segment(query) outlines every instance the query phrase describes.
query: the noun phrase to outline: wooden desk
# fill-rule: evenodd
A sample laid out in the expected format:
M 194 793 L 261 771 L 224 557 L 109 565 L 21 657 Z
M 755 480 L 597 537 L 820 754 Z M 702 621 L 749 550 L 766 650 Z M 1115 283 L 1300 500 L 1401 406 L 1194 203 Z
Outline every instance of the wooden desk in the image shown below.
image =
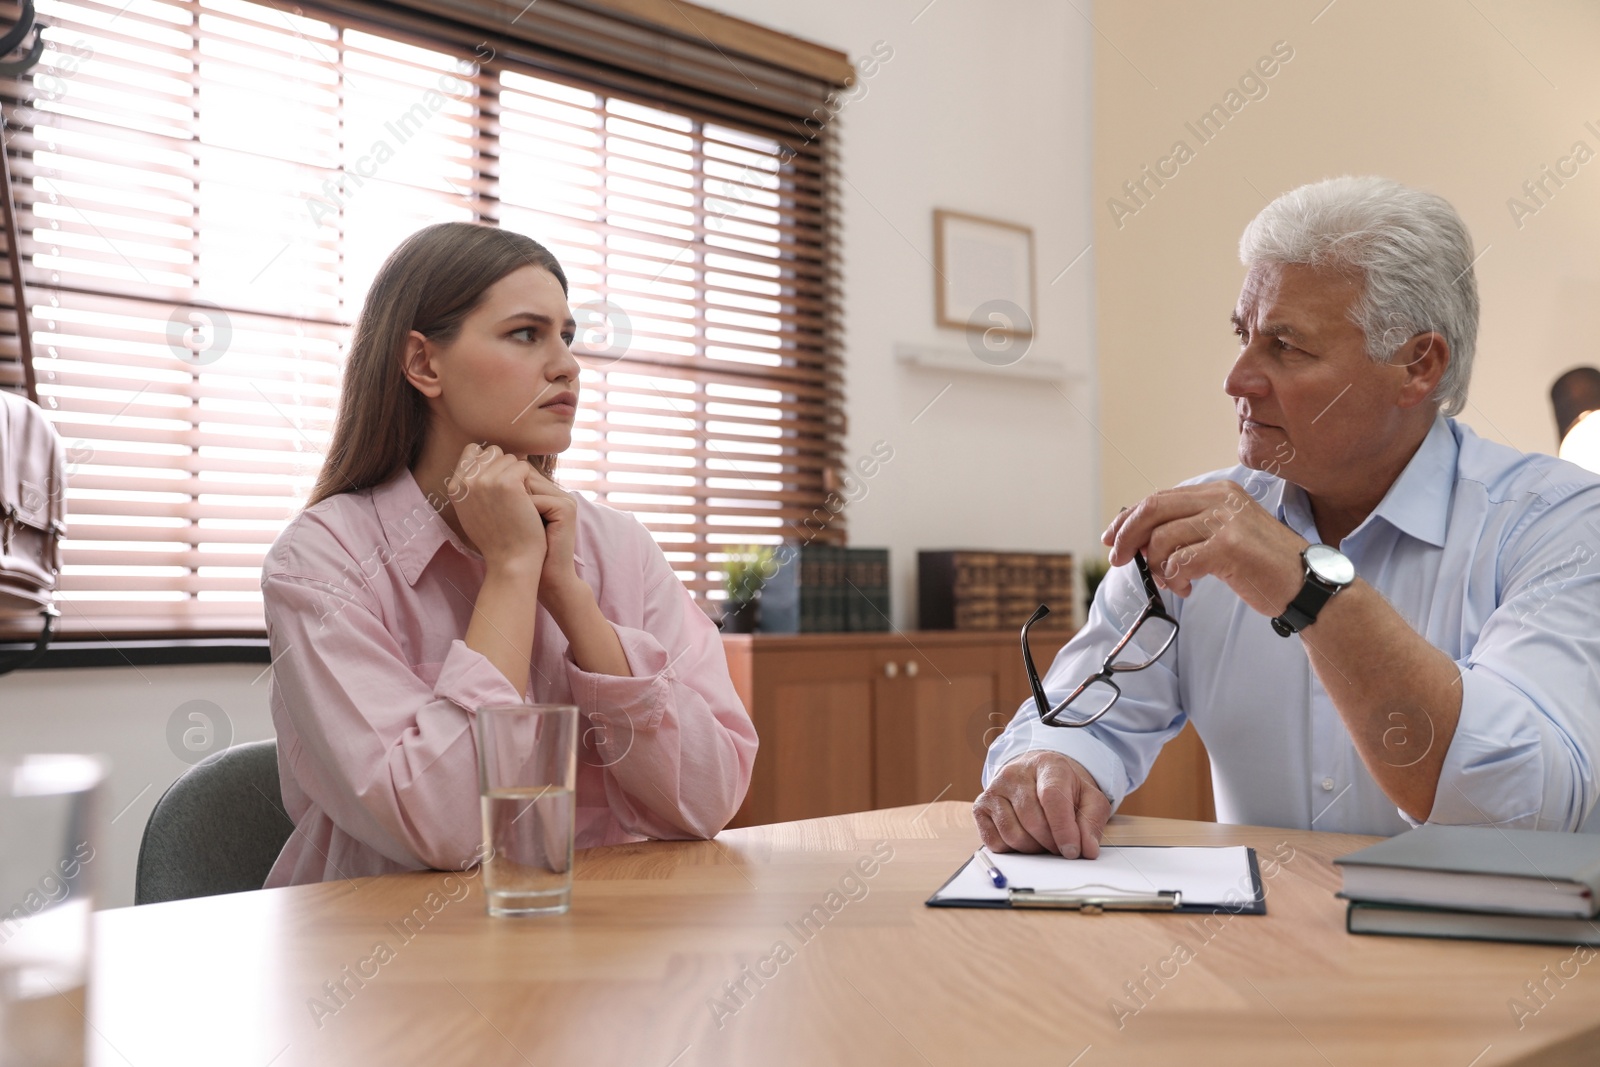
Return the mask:
M 1269 915 L 1213 919 L 1210 933 L 1192 916 L 925 909 L 922 902 L 976 845 L 967 804 L 946 802 L 725 832 L 715 842 L 657 843 L 592 850 L 580 856 L 573 913 L 547 920 L 488 920 L 475 879 L 436 873 L 401 875 L 108 911 L 97 915 L 93 1063 L 120 1067 L 462 1064 L 580 1064 L 679 1067 L 695 1064 L 1096 1065 L 1123 1063 L 1250 1065 L 1592 1063 L 1600 1053 L 1600 958 L 1579 966 L 1570 948 L 1347 936 L 1332 858 L 1367 842 L 1366 838 L 1118 816 L 1108 837 L 1115 842 L 1254 844 L 1264 860 L 1278 848 L 1295 855 L 1266 879 Z M 381 942 L 393 954 L 337 1004 L 323 986 L 356 971 Z M 1518 1030 L 1507 1003 L 1544 981 L 1547 1003 Z M 893 853 L 864 879 L 855 865 Z M 425 920 L 402 932 L 398 923 L 416 908 Z M 1145 984 L 1143 1004 L 1128 995 L 1128 983 Z M 829 917 L 799 927 L 814 907 Z M 1174 959 L 1180 941 L 1193 957 Z

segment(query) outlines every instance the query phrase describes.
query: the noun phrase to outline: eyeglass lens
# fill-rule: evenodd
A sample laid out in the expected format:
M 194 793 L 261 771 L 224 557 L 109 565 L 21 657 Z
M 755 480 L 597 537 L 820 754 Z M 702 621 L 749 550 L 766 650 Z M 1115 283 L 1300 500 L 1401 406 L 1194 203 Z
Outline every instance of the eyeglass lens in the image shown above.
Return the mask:
M 1081 723 L 1091 720 L 1105 713 L 1118 697 L 1118 691 L 1105 680 L 1097 678 L 1087 684 L 1083 690 L 1055 716 L 1055 723 L 1063 725 Z
M 1176 625 L 1169 619 L 1152 616 L 1143 620 L 1115 658 L 1113 668 L 1120 670 L 1137 670 L 1148 666 L 1161 656 L 1171 644 L 1177 632 Z

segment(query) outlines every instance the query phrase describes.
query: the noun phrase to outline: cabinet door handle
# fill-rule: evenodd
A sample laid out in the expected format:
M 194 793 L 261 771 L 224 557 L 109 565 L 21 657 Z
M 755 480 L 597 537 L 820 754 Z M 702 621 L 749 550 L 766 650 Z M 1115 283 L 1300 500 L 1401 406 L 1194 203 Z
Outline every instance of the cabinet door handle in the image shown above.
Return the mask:
M 914 677 L 918 674 L 919 666 L 917 662 L 913 660 L 906 662 L 904 670 L 907 677 Z
M 898 664 L 893 661 L 889 661 L 884 664 L 883 670 L 886 678 L 895 678 L 898 674 Z

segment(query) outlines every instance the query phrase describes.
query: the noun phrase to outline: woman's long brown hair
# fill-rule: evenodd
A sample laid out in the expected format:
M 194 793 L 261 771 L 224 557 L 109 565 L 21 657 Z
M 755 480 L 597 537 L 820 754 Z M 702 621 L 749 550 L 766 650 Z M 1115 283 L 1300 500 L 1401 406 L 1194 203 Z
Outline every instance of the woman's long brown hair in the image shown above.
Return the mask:
M 429 414 L 426 399 L 403 375 L 403 354 L 409 332 L 415 330 L 433 342 L 448 346 L 491 286 L 515 269 L 534 264 L 553 274 L 566 294 L 569 282 L 557 260 L 544 246 L 524 235 L 483 224 L 454 222 L 432 225 L 414 233 L 391 253 L 373 280 L 356 323 L 343 374 L 340 398 L 330 446 L 306 507 L 338 494 L 367 489 L 389 480 L 418 459 L 427 434 Z M 547 476 L 554 472 L 555 456 L 528 457 Z

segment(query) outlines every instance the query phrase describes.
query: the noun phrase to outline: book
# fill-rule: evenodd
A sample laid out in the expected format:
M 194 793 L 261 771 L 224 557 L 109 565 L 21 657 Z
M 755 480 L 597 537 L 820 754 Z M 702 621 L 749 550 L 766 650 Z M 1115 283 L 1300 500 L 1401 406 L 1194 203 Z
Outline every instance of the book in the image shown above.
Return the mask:
M 832 632 L 838 629 L 836 621 L 836 589 L 837 581 L 834 576 L 835 548 L 831 545 L 823 543 L 815 543 L 804 546 L 805 554 L 814 564 L 810 572 L 812 591 L 812 612 L 810 617 L 802 620 L 802 632 Z
M 998 629 L 1019 630 L 1038 605 L 1044 592 L 1043 569 L 1039 556 L 1022 553 L 1007 553 L 998 555 Z
M 761 590 L 759 631 L 770 633 L 795 633 L 800 631 L 802 589 L 799 572 L 803 565 L 800 546 L 785 544 L 775 547 L 773 554 L 774 571 L 765 581 Z
M 1365 903 L 1405 904 L 1444 909 L 1585 918 L 1595 916 L 1600 889 L 1600 835 L 1479 827 L 1426 825 L 1334 860 L 1343 874 L 1342 898 Z
M 1547 943 L 1565 945 L 1600 945 L 1600 919 L 1469 911 L 1351 901 L 1347 908 L 1347 929 L 1348 933 Z
M 874 623 L 871 629 L 876 632 L 888 632 L 892 630 L 892 595 L 891 591 L 892 573 L 890 563 L 889 549 L 885 548 L 867 550 L 874 553 L 872 571 L 872 587 L 871 592 L 876 610 Z
M 842 598 L 839 593 L 842 583 L 838 574 L 840 549 L 830 544 L 815 543 L 804 546 L 804 553 L 815 562 L 811 571 L 813 594 L 812 603 L 813 611 L 810 617 L 802 620 L 802 632 L 836 632 L 842 629 Z
M 822 614 L 825 609 L 821 594 L 825 566 L 823 546 L 814 544 L 801 545 L 785 544 L 774 549 L 775 571 L 766 579 L 761 591 L 760 633 L 787 633 L 816 632 L 822 629 Z
M 861 549 L 845 548 L 844 576 L 845 624 L 842 628 L 847 631 L 856 632 L 867 630 L 873 612 L 867 589 L 870 585 L 868 560 Z
M 827 606 L 819 628 L 823 632 L 843 632 L 848 630 L 849 588 L 846 579 L 846 569 L 848 565 L 848 550 L 841 546 L 824 546 L 824 558 L 826 562 L 826 575 L 823 581 Z
M 890 630 L 888 548 L 850 548 L 844 550 L 847 554 L 845 595 L 848 604 L 846 629 L 853 632 L 886 632 Z
M 919 628 L 926 630 L 999 630 L 999 556 L 994 553 L 971 551 L 921 551 L 918 555 Z

